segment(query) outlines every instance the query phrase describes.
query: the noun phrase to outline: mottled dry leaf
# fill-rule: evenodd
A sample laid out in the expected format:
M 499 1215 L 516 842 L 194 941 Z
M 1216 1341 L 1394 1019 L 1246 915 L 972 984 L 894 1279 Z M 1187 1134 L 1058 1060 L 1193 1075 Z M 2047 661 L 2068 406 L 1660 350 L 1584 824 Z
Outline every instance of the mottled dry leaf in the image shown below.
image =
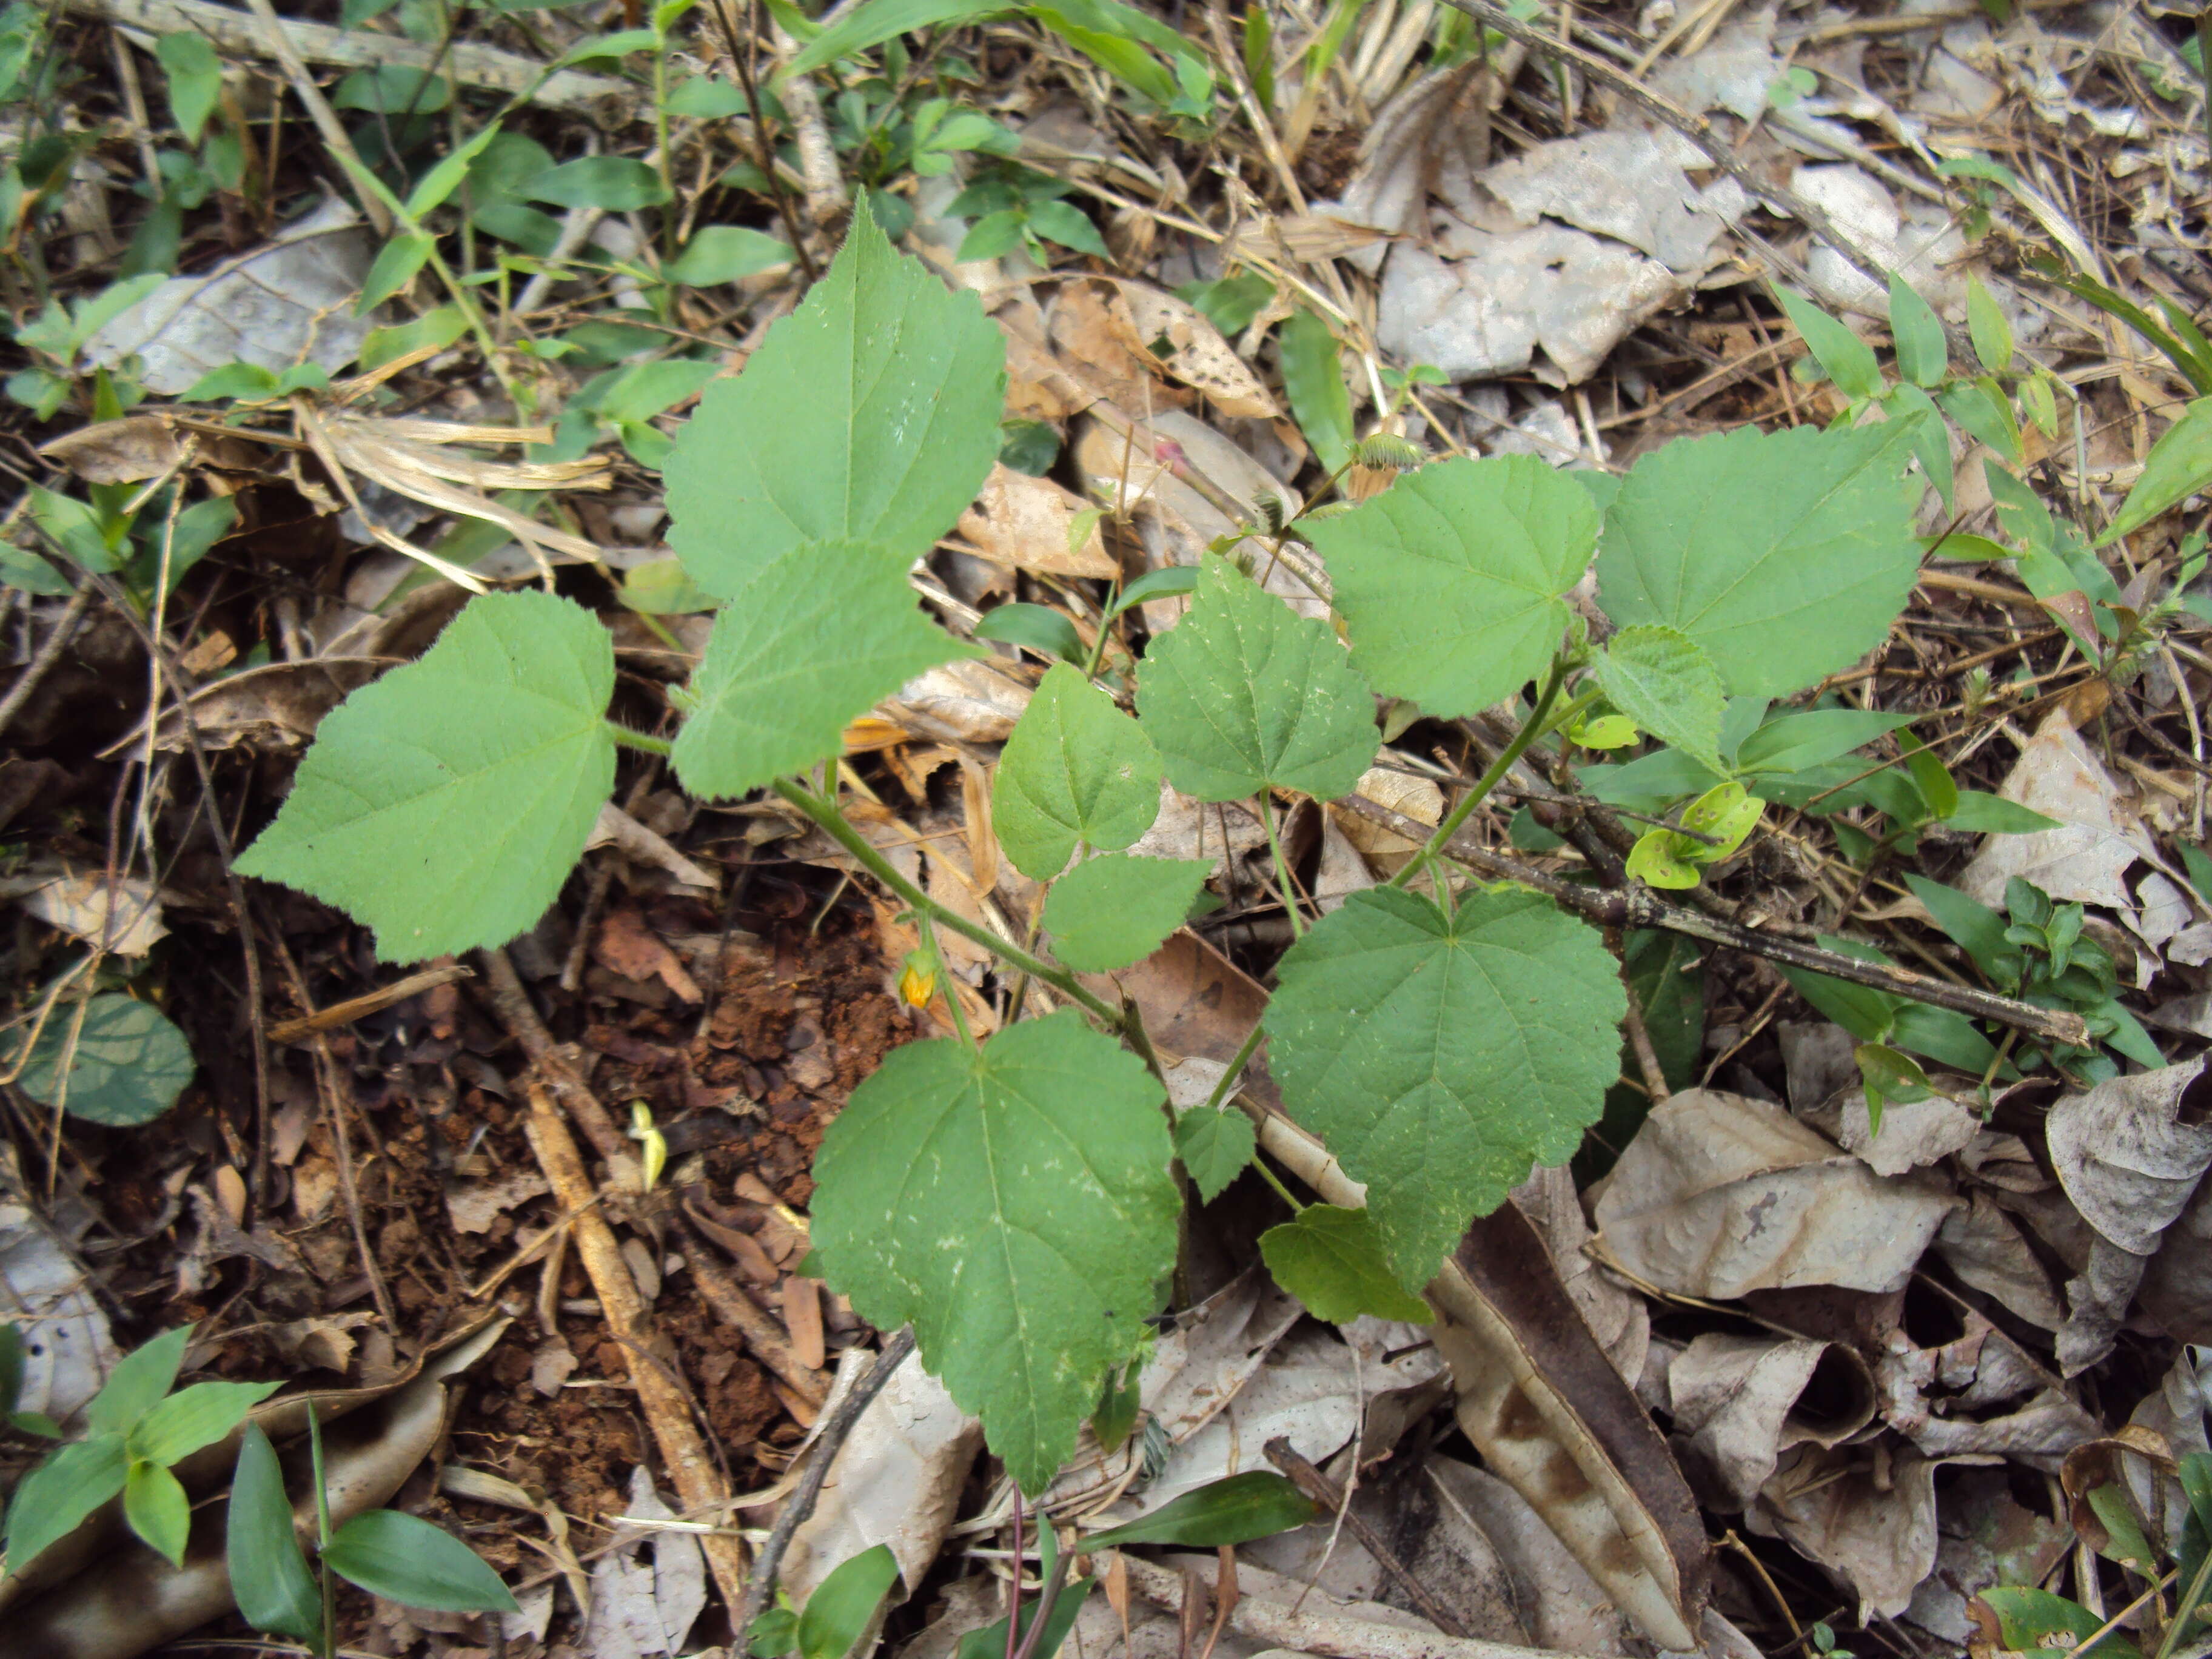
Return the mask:
M 1933 1462 L 1910 1449 L 1893 1455 L 1884 1481 L 1864 1455 L 1849 1447 L 1828 1453 L 1808 1446 L 1790 1454 L 1746 1514 L 1752 1531 L 1787 1540 L 1802 1555 L 1833 1572 L 1857 1592 L 1863 1617 L 1877 1613 L 1892 1619 L 1902 1612 L 1935 1565 L 1937 1540 Z
M 1674 1096 L 1653 1111 L 1624 1153 L 1595 1212 L 1602 1246 L 1632 1273 L 1675 1293 L 1726 1300 L 1758 1289 L 1828 1285 L 1877 1291 L 1901 1286 L 1955 1200 L 1926 1176 L 1885 1180 L 1777 1106 L 1721 1091 L 1695 1089 Z
M 1863 1362 L 1849 1348 L 1822 1341 L 1708 1333 L 1697 1336 L 1669 1367 L 1667 1382 L 1675 1429 L 1673 1443 L 1689 1477 L 1710 1506 L 1730 1513 L 1743 1509 L 1774 1474 L 1780 1455 L 1802 1443 L 1831 1448 L 1867 1425 L 1875 1410 L 1873 1385 Z
M 1957 883 L 1961 890 L 1991 908 L 2002 908 L 2007 878 L 2020 875 L 2058 901 L 2104 906 L 2132 916 L 2135 906 L 2124 877 L 2130 865 L 2153 850 L 2127 791 L 2113 779 L 2061 710 L 2052 713 L 2030 739 L 1999 791 L 2002 797 L 2059 821 L 2060 828 L 2021 835 L 1990 835 Z
M 1076 518 L 1086 509 L 1084 500 L 1054 482 L 994 465 L 976 499 L 958 520 L 957 532 L 974 550 L 994 562 L 1042 574 L 1112 580 L 1120 575 L 1120 567 L 1107 549 L 1097 522 L 1092 523 L 1081 543 L 1071 548 L 1071 532 Z
M 1110 313 L 1127 327 L 1126 343 L 1166 374 L 1200 391 L 1218 411 L 1231 416 L 1272 419 L 1282 414 L 1279 404 L 1210 321 L 1190 303 L 1143 283 L 1115 281 Z
M 40 447 L 40 454 L 64 466 L 87 483 L 110 484 L 136 482 L 161 477 L 178 463 L 183 451 L 166 421 L 157 416 L 142 415 L 95 423 L 52 439 Z

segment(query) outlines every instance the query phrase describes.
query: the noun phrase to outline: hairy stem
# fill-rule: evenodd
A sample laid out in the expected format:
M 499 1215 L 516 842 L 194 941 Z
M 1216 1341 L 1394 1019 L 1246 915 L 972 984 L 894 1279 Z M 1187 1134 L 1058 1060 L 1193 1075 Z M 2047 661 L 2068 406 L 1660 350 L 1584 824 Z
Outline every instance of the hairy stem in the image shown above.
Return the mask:
M 1480 805 L 1545 728 L 1546 719 L 1564 681 L 1566 671 L 1565 659 L 1555 656 L 1534 708 L 1518 732 L 1460 802 L 1436 829 L 1419 854 L 1399 871 L 1389 884 L 1402 888 L 1415 872 L 1427 866 L 1446 847 L 1476 806 Z
M 618 745 L 665 757 L 672 754 L 673 744 L 671 740 L 637 732 L 611 720 L 606 722 L 611 733 Z
M 868 872 L 920 913 L 988 950 L 1014 968 L 1050 985 L 1115 1031 L 1122 1030 L 1122 1014 L 1086 989 L 1068 972 L 941 905 L 902 876 L 848 823 L 831 799 L 817 795 L 797 781 L 780 778 L 772 786 L 780 795 L 832 837 Z
M 1212 1091 L 1206 1103 L 1208 1109 L 1219 1109 L 1236 1087 L 1237 1081 L 1253 1058 L 1263 1037 L 1262 1026 L 1255 1024 Z
M 1280 842 L 1268 797 L 1271 791 L 1263 786 L 1256 798 L 1267 839 L 1279 893 L 1285 908 L 1294 940 L 1304 933 L 1305 924 L 1291 884 L 1290 872 Z

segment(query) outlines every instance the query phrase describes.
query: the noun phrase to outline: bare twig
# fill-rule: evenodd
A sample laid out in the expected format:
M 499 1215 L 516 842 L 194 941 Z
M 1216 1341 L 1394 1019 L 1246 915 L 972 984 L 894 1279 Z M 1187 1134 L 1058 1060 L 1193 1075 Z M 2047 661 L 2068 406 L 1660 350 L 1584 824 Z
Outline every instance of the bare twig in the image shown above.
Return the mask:
M 2047 1041 L 2086 1047 L 2090 1038 L 2079 1014 L 2046 1008 L 1776 936 L 1661 900 L 1643 887 L 1613 891 L 1582 886 L 1483 847 L 1474 836 L 1462 830 L 1443 848 L 1449 855 L 1494 878 L 1510 879 L 1547 895 L 1564 908 L 1601 927 L 1660 927 L 1711 944 L 1875 988 L 1899 997 L 2013 1026 Z M 1344 799 L 1343 806 L 1419 843 L 1434 833 L 1431 827 L 1379 803 L 1358 795 Z
M 79 586 L 57 622 L 52 631 L 0 702 L 0 732 L 3 732 L 35 690 L 58 661 L 77 630 L 94 595 L 92 584 Z
M 805 1478 L 787 1499 L 769 1536 L 757 1555 L 734 1626 L 741 1639 L 766 1606 L 775 1583 L 781 1561 L 796 1531 L 812 1513 L 823 1486 L 843 1443 L 896 1369 L 914 1350 L 915 1339 L 910 1325 L 892 1334 L 885 1342 L 872 1368 L 821 1424 Z
M 448 964 L 418 972 L 359 996 L 347 1000 L 296 1018 L 279 1022 L 268 1028 L 268 1037 L 272 1042 L 289 1042 L 360 1019 L 415 995 L 458 980 L 472 976 L 471 969 L 459 964 Z
M 672 1369 L 655 1361 L 662 1347 L 609 1222 L 593 1206 L 597 1194 L 568 1129 L 544 1082 L 532 1078 L 527 1090 L 531 1110 L 525 1129 L 558 1204 L 572 1214 L 571 1231 L 611 1331 L 623 1348 L 633 1388 L 685 1513 L 727 1520 L 731 1494 L 693 1419 L 693 1403 Z M 709 1532 L 699 1540 L 726 1605 L 733 1607 L 748 1593 L 741 1543 L 727 1533 Z
M 1400 1560 L 1396 1553 L 1373 1528 L 1346 1505 L 1346 1493 L 1323 1472 L 1295 1450 L 1286 1437 L 1278 1437 L 1267 1442 L 1263 1451 L 1269 1461 L 1297 1486 L 1304 1495 L 1328 1513 L 1341 1513 L 1345 1527 L 1417 1607 L 1418 1610 L 1447 1636 L 1465 1639 L 1469 1633 L 1462 1623 L 1431 1595 L 1426 1585 Z
M 822 1376 L 799 1360 L 780 1324 L 762 1310 L 716 1260 L 715 1247 L 679 1204 L 670 1204 L 665 1212 L 678 1230 L 690 1242 L 685 1260 L 703 1298 L 743 1338 L 748 1348 L 808 1405 L 819 1409 L 829 1394 Z

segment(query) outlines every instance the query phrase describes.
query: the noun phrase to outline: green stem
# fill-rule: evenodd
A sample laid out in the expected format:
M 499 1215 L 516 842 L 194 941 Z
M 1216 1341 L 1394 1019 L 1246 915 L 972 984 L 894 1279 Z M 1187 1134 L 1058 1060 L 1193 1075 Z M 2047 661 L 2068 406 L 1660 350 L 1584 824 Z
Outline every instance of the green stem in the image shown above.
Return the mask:
M 828 834 L 873 876 L 916 910 L 989 951 L 1016 969 L 1050 985 L 1117 1032 L 1125 1025 L 1121 1013 L 1087 990 L 1068 972 L 935 902 L 902 875 L 844 818 L 833 799 L 817 795 L 793 779 L 778 779 L 772 786 L 775 792 Z
M 667 200 L 661 215 L 663 255 L 671 261 L 676 257 L 677 210 L 678 203 L 673 184 L 670 148 L 670 127 L 667 111 L 667 78 L 668 42 L 665 32 L 659 32 L 653 55 L 653 94 L 655 129 L 660 181 Z
M 1290 878 L 1290 874 L 1279 842 L 1268 797 L 1270 792 L 1264 785 L 1256 797 L 1268 842 L 1279 895 L 1285 904 L 1294 940 L 1303 935 L 1304 923 Z
M 610 719 L 606 723 L 609 731 L 618 745 L 630 748 L 665 757 L 672 756 L 673 748 L 672 741 L 632 730 Z
M 1255 1024 L 1211 1093 L 1206 1103 L 1209 1109 L 1218 1109 L 1233 1090 L 1237 1081 L 1254 1056 L 1264 1036 L 1261 1025 Z
M 1301 1214 L 1310 1206 L 1297 1199 L 1268 1166 L 1264 1158 L 1255 1151 L 1250 1164 L 1291 1209 L 1294 1216 Z
M 333 1659 L 335 1646 L 335 1582 L 324 1554 L 332 1541 L 322 1443 L 318 1416 L 312 1398 L 307 1405 L 311 1455 L 311 1474 L 315 1500 L 318 1533 L 317 1566 L 320 1580 L 322 1613 L 319 1648 L 321 1659 Z
M 2212 1549 L 2208 1550 L 2176 1607 L 2175 1615 L 2168 1624 L 2154 1659 L 2169 1659 L 2180 1636 L 2195 1614 L 2207 1589 L 2208 1575 L 2212 1575 Z
M 1388 884 L 1402 888 L 1415 872 L 1425 867 L 1439 854 L 1468 817 L 1537 738 L 1566 675 L 1565 657 L 1555 657 L 1533 710 L 1517 733 L 1453 811 L 1444 818 L 1419 853 L 1401 868 Z

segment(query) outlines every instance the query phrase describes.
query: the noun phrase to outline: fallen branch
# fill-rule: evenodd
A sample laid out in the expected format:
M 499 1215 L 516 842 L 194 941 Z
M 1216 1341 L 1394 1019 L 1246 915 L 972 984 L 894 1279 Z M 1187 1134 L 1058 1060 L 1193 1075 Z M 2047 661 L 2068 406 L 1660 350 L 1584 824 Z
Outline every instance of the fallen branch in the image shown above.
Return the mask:
M 2086 1048 L 2091 1040 L 2084 1020 L 2076 1013 L 2047 1008 L 1777 936 L 1664 901 L 1639 885 L 1611 891 L 1574 884 L 1486 848 L 1464 829 L 1445 845 L 1448 854 L 1492 878 L 1509 879 L 1543 893 L 1562 907 L 1601 927 L 1659 927 L 1713 945 L 1838 978 L 1911 1000 L 2011 1026 L 2045 1041 Z M 1372 799 L 1355 795 L 1340 801 L 1341 805 L 1418 843 L 1426 842 L 1433 829 Z
M 363 30 L 345 30 L 299 19 L 286 19 L 282 27 L 292 50 L 305 62 L 337 67 L 394 66 L 435 71 L 462 85 L 520 95 L 526 92 L 535 104 L 592 115 L 609 112 L 626 117 L 639 102 L 639 91 L 621 82 L 561 70 L 547 76 L 543 64 L 527 58 L 479 45 L 456 42 L 441 52 L 410 40 Z M 66 13 L 159 36 L 179 32 L 201 33 L 220 52 L 240 57 L 268 58 L 276 51 L 254 15 L 206 0 L 62 0 Z
M 1425 1583 L 1401 1561 L 1387 1540 L 1346 1504 L 1346 1493 L 1316 1467 L 1296 1451 L 1286 1437 L 1278 1436 L 1265 1443 L 1264 1454 L 1325 1515 L 1340 1515 L 1345 1526 L 1423 1614 L 1448 1637 L 1464 1638 L 1468 1632 L 1449 1610 L 1440 1604 Z
M 531 1111 L 525 1130 L 559 1205 L 572 1214 L 569 1226 L 608 1327 L 623 1350 L 633 1388 L 686 1516 L 728 1522 L 731 1494 L 694 1420 L 692 1402 L 665 1356 L 611 1225 L 593 1206 L 597 1194 L 562 1113 L 543 1081 L 534 1077 L 526 1085 Z M 747 1594 L 741 1542 L 732 1534 L 719 1530 L 701 1534 L 699 1540 L 726 1606 L 735 1608 Z

